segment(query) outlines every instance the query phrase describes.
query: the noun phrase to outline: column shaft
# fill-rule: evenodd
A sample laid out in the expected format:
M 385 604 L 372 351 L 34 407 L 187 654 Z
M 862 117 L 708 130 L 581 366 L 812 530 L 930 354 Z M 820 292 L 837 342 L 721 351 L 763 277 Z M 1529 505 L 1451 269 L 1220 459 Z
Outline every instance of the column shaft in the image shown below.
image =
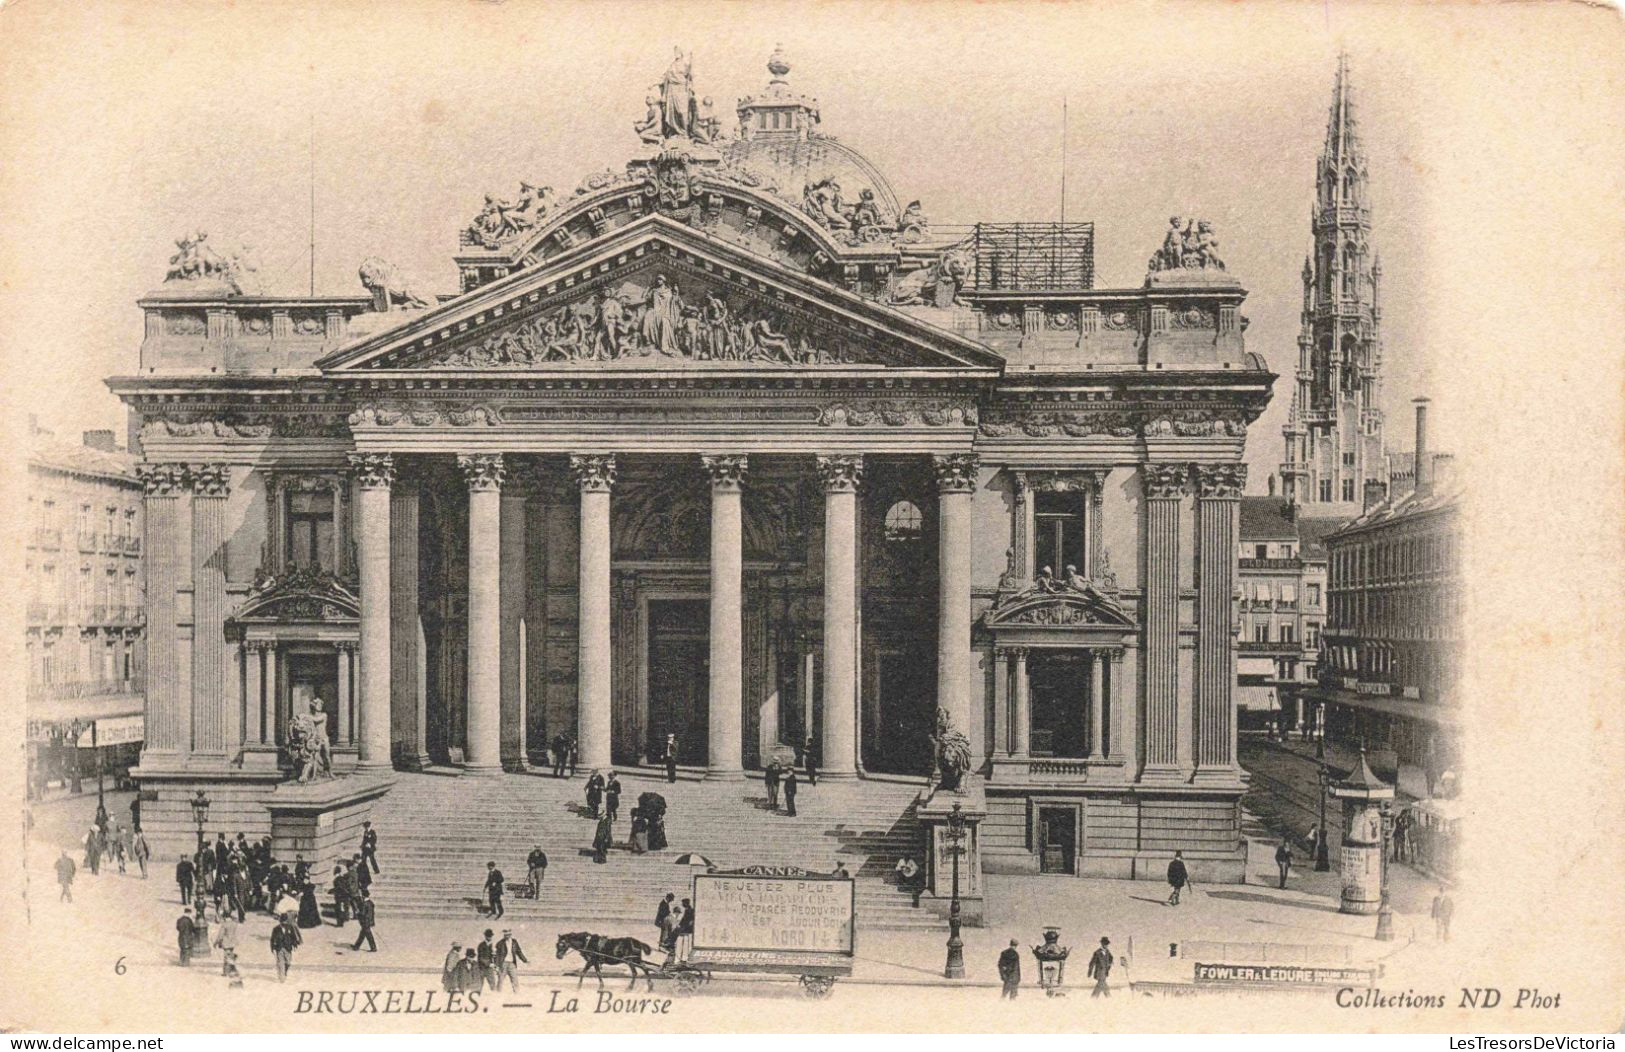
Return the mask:
M 1235 778 L 1236 734 L 1233 699 L 1234 677 L 1232 614 L 1237 555 L 1236 528 L 1240 496 L 1245 477 L 1245 465 L 1224 464 L 1198 466 L 1197 535 L 1198 554 L 1196 697 L 1197 736 L 1195 757 L 1199 778 L 1209 777 L 1224 780 Z
M 337 683 L 337 722 L 334 745 L 350 745 L 353 735 L 351 705 L 351 648 L 341 643 L 336 649 Z
M 1025 759 L 1029 756 L 1030 742 L 1030 700 L 1028 670 L 1028 650 L 1024 648 L 1014 648 L 1014 695 L 1012 711 L 1012 742 L 1011 753 L 1013 757 Z
M 193 543 L 192 725 L 191 746 L 194 755 L 224 758 L 226 741 L 225 676 L 226 524 L 225 506 L 230 482 L 229 464 L 199 464 L 192 467 L 194 490 L 192 525 Z
M 526 492 L 511 482 L 501 493 L 501 584 L 501 763 L 506 770 L 522 770 L 526 767 L 525 734 L 526 715 L 523 709 L 523 680 L 526 662 L 522 647 L 521 626 L 526 607 Z
M 994 742 L 989 751 L 991 755 L 1008 755 L 1011 747 L 1011 714 L 1009 710 L 1010 700 L 1010 665 L 1008 649 L 998 647 L 994 652 Z
M 419 770 L 429 763 L 426 745 L 426 693 L 419 681 L 418 666 L 422 657 L 419 617 L 419 526 L 420 498 L 416 482 L 403 481 L 392 489 L 390 536 L 391 568 L 390 607 L 390 665 L 392 737 L 399 741 L 404 766 Z
M 1090 757 L 1096 759 L 1104 759 L 1104 668 L 1107 657 L 1105 651 L 1097 650 L 1089 654 L 1090 674 L 1090 691 L 1089 708 L 1090 730 Z
M 857 456 L 819 456 L 818 465 L 825 489 L 824 612 L 824 706 L 822 732 L 822 773 L 833 778 L 856 776 L 857 752 L 856 723 L 857 573 L 856 492 L 862 476 L 862 459 Z
M 265 692 L 264 709 L 268 723 L 267 744 L 280 744 L 284 743 L 285 727 L 280 697 L 279 676 L 279 652 L 275 642 L 267 642 L 264 650 L 265 672 Z
M 970 707 L 971 685 L 969 663 L 971 635 L 971 507 L 977 479 L 977 457 L 973 454 L 950 454 L 933 457 L 939 486 L 939 582 L 937 670 L 938 682 L 938 707 L 946 711 L 952 727 L 973 738 Z
M 588 770 L 611 764 L 611 597 L 610 492 L 615 479 L 616 465 L 614 456 L 578 455 L 570 458 L 580 489 L 579 545 L 578 710 L 579 763 Z
M 708 777 L 734 778 L 743 777 L 742 745 L 743 691 L 743 584 L 741 487 L 746 467 L 745 456 L 707 456 L 702 459 L 710 477 L 712 503 L 710 547 Z
M 1148 464 L 1144 467 L 1147 523 L 1145 604 L 1146 610 L 1146 703 L 1145 750 L 1147 776 L 1178 775 L 1181 708 L 1178 695 L 1179 546 L 1180 505 L 1187 469 L 1184 465 Z
M 189 699 L 182 697 L 178 657 L 177 592 L 183 580 L 190 578 L 190 529 L 182 530 L 184 507 L 182 499 L 189 482 L 184 464 L 143 463 L 138 470 L 144 487 L 145 570 L 147 581 L 147 682 L 145 698 L 145 738 L 141 763 L 148 766 L 152 759 L 182 756 L 189 740 Z
M 457 458 L 469 488 L 467 720 L 465 750 L 466 768 L 473 772 L 499 772 L 502 763 L 501 720 L 501 492 L 504 470 L 501 454 L 475 454 Z
M 268 725 L 265 712 L 263 661 L 265 649 L 263 643 L 256 641 L 245 641 L 244 646 L 245 672 L 245 698 L 246 718 L 244 739 L 246 743 L 261 744 L 265 742 Z
M 360 626 L 360 648 L 359 767 L 382 768 L 390 766 L 390 656 L 391 652 L 390 551 L 390 490 L 395 474 L 393 458 L 388 454 L 352 454 L 350 458 L 358 489 L 356 503 L 356 540 L 361 609 Z

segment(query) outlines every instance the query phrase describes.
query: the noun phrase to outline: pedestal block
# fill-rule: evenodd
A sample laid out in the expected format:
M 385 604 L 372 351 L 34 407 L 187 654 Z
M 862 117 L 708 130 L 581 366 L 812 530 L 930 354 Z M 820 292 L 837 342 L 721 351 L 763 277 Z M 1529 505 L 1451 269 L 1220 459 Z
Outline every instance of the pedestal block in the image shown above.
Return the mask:
M 981 854 L 981 826 L 988 813 L 986 797 L 980 779 L 973 776 L 966 779 L 959 792 L 925 791 L 917 803 L 917 817 L 925 829 L 924 888 L 918 905 L 946 919 L 950 912 L 953 890 L 954 864 L 948 832 L 949 818 L 957 802 L 964 821 L 964 837 L 959 843 L 964 852 L 959 858 L 959 895 L 962 924 L 970 926 L 983 926 L 985 917 L 985 894 Z

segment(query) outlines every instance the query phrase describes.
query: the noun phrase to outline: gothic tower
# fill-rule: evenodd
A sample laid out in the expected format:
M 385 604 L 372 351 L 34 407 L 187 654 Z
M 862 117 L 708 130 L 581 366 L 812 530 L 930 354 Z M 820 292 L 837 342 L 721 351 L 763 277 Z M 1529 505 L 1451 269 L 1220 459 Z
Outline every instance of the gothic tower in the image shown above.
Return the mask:
M 1296 382 L 1285 437 L 1285 462 L 1281 465 L 1282 495 L 1311 515 L 1358 512 L 1369 482 L 1386 486 L 1387 475 L 1382 412 L 1378 407 L 1381 394 L 1382 355 L 1379 296 L 1381 264 L 1372 245 L 1366 157 L 1360 139 L 1346 53 L 1339 60 L 1325 143 L 1317 169 L 1316 198 L 1310 214 L 1314 247 L 1303 268 L 1303 297 Z

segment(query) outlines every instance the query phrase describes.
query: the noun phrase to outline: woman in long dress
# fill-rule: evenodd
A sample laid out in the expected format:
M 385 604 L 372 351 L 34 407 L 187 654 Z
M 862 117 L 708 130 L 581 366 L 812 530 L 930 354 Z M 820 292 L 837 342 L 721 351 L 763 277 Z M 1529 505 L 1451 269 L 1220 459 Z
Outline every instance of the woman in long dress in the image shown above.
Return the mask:
M 604 783 L 600 774 L 595 771 L 588 780 L 585 787 L 586 802 L 590 815 L 594 817 L 598 816 Z
M 297 923 L 299 927 L 307 929 L 319 927 L 323 924 L 314 884 L 307 880 L 301 888 L 299 910 Z
M 641 809 L 634 807 L 630 813 L 631 823 L 631 850 L 636 854 L 642 854 L 647 852 L 649 848 L 649 839 L 648 832 L 649 824 Z

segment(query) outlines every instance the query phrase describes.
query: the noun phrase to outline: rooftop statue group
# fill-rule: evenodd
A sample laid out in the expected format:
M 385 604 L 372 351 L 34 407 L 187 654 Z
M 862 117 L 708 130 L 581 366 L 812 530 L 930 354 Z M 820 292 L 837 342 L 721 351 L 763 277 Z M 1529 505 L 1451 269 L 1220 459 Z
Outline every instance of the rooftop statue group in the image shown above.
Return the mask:
M 686 55 L 677 47 L 671 64 L 659 83 L 651 88 L 645 99 L 647 109 L 644 118 L 634 124 L 634 129 L 645 144 L 660 145 L 674 139 L 709 145 L 721 136 L 721 120 L 715 116 L 713 100 L 709 97 L 698 98 L 693 90 L 692 71 L 692 53 Z
M 1219 242 L 1213 231 L 1211 223 L 1205 220 L 1184 220 L 1177 216 L 1172 218 L 1162 246 L 1148 261 L 1148 270 L 1153 273 L 1164 271 L 1209 269 L 1224 270 L 1226 266 L 1218 253 Z
M 485 206 L 466 230 L 466 241 L 488 248 L 494 248 L 535 228 L 551 207 L 554 190 L 549 186 L 543 186 L 521 181 L 519 195 L 512 199 L 500 199 L 490 194 L 485 195 Z
M 629 303 L 620 295 L 605 288 L 591 303 L 569 304 L 460 350 L 442 363 L 454 367 L 483 367 L 581 361 L 608 361 L 657 355 L 698 360 L 756 362 L 798 365 L 839 361 L 838 356 L 813 345 L 804 331 L 782 331 L 763 313 L 731 305 L 716 291 L 705 291 L 700 302 L 686 303 L 675 282 L 662 272 L 639 303 Z
M 178 250 L 170 259 L 165 281 L 219 281 L 229 286 L 234 294 L 254 293 L 258 291 L 258 269 L 245 245 L 223 255 L 208 243 L 208 234 L 201 230 L 176 240 Z

